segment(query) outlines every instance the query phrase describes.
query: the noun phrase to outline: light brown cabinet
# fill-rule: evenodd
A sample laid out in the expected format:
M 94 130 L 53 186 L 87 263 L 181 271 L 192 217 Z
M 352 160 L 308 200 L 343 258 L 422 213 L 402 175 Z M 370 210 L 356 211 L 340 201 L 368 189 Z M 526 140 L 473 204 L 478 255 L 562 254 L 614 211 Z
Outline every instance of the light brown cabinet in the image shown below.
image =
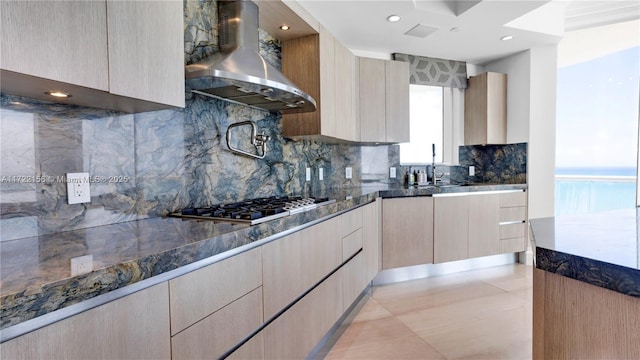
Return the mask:
M 185 107 L 184 48 L 183 3 L 179 1 L 131 1 L 107 0 L 108 47 L 110 90 L 112 94 L 178 107 Z
M 356 255 L 353 259 L 343 266 L 341 270 L 342 275 L 343 293 L 343 312 L 349 308 L 367 286 L 369 282 L 366 278 L 365 265 L 365 255 L 361 252 Z
M 362 208 L 363 226 L 362 231 L 363 235 L 363 248 L 365 259 L 365 272 L 367 282 L 372 281 L 381 269 L 381 221 L 380 221 L 382 205 L 382 199 L 378 199 L 375 203 L 369 204 Z
M 261 248 L 256 248 L 189 273 L 169 281 L 171 320 L 171 350 L 173 359 L 218 357 L 230 349 L 253 331 L 259 328 L 263 321 L 262 268 Z M 243 353 L 249 354 L 262 355 L 262 342 L 260 336 L 243 348 Z
M 50 2 L 46 1 L 1 1 L 2 30 L 0 34 L 3 50 L 1 56 L 1 89 L 3 93 L 71 104 L 132 112 L 140 112 L 175 107 L 184 107 L 183 4 L 175 1 L 153 2 L 126 2 L 109 0 L 103 1 Z M 54 98 L 44 93 L 51 91 L 71 93 L 71 97 L 63 99 Z
M 340 218 L 336 217 L 262 246 L 264 314 L 266 320 L 270 318 L 293 301 L 341 264 L 342 260 L 342 243 Z
M 0 358 L 6 359 L 169 359 L 171 355 L 169 331 L 169 315 L 168 286 L 165 282 L 58 322 L 1 344 Z
M 382 269 L 388 269 L 414 265 L 434 263 L 434 197 L 416 197 L 414 198 L 398 198 L 384 199 L 382 203 Z
M 111 359 L 151 358 L 155 359 L 216 358 L 227 353 L 237 345 L 242 343 L 228 358 L 304 358 L 354 302 L 377 273 L 379 260 L 378 205 L 373 203 L 355 209 L 292 234 L 209 265 L 9 341 L 2 344 L 2 358 L 50 358 L 53 353 L 64 359 L 106 358 Z M 243 339 L 257 331 L 255 335 L 243 343 Z M 265 322 L 274 319 L 266 327 Z
M 282 119 L 284 136 L 293 138 L 322 137 L 330 141 L 359 141 L 359 134 L 355 114 L 356 99 L 355 92 L 355 56 L 332 36 L 327 30 L 320 26 L 320 33 L 282 42 L 282 72 L 302 89 L 316 100 L 318 109 L 314 112 L 302 113 L 284 113 Z
M 386 142 L 392 143 L 410 142 L 410 113 L 409 90 L 409 63 L 398 61 L 389 61 L 385 63 L 386 81 Z
M 343 245 L 342 258 L 343 263 L 353 257 L 341 270 L 343 276 L 342 280 L 343 286 L 343 311 L 347 309 L 355 300 L 367 285 L 369 281 L 366 277 L 365 251 L 363 241 L 363 207 L 352 210 L 341 216 L 342 224 L 342 243 Z
M 361 57 L 358 60 L 358 116 L 360 132 L 360 142 L 391 143 L 408 142 L 410 138 L 409 97 L 409 64 L 404 62 L 365 58 Z
M 527 247 L 527 231 L 528 227 L 527 202 L 527 192 L 522 191 L 513 193 L 501 194 L 500 200 L 499 231 L 499 253 L 519 252 L 526 251 Z
M 264 329 L 265 359 L 304 359 L 341 316 L 343 312 L 343 290 L 342 270 L 339 270 L 313 290 Z
M 263 322 L 262 307 L 262 288 L 259 287 L 225 306 L 175 335 L 171 339 L 171 351 L 173 359 L 194 359 L 219 358 L 252 332 L 260 327 Z M 263 335 L 259 333 L 242 347 L 232 354 L 239 358 L 263 358 L 264 353 Z M 240 283 L 242 278 L 233 276 L 236 282 Z M 194 293 L 199 294 L 198 290 L 194 289 Z
M 1 29 L 2 51 L 0 55 L 2 69 L 38 77 L 101 90 L 108 91 L 109 83 L 107 39 L 107 15 L 105 3 L 97 1 L 54 2 L 48 1 L 2 1 L 0 4 L 2 20 Z
M 468 196 L 468 257 L 471 258 L 500 254 L 500 248 L 499 243 L 500 237 L 499 225 L 500 219 L 500 204 L 501 194 L 475 194 Z
M 170 303 L 171 307 L 171 334 L 174 335 L 206 317 L 262 285 L 262 263 L 261 248 L 256 248 L 189 273 L 169 281 L 171 297 Z
M 489 72 L 468 78 L 468 87 L 465 91 L 464 140 L 464 145 L 505 144 L 507 139 L 507 75 L 498 73 Z
M 364 221 L 372 218 L 371 212 L 377 210 L 374 203 L 347 212 L 337 217 L 270 243 L 263 246 L 265 317 L 267 319 L 290 304 L 301 295 L 310 290 L 310 292 L 296 302 L 263 330 L 265 351 L 265 358 L 276 359 L 305 358 L 342 315 L 353 303 L 366 287 L 370 280 L 367 274 L 367 244 L 376 244 L 376 239 L 366 241 L 362 235 L 372 233 L 367 228 L 371 225 L 375 228 L 377 224 L 369 224 Z M 318 284 L 326 276 L 325 280 Z
M 440 263 L 468 259 L 468 247 L 469 225 L 468 217 L 469 205 L 469 199 L 467 195 L 456 195 L 454 196 L 434 196 L 434 233 L 433 238 L 434 250 L 434 263 Z
M 434 213 L 434 263 L 438 263 L 506 253 L 518 252 L 526 250 L 526 191 L 509 191 L 505 192 L 485 194 L 477 193 L 435 196 Z

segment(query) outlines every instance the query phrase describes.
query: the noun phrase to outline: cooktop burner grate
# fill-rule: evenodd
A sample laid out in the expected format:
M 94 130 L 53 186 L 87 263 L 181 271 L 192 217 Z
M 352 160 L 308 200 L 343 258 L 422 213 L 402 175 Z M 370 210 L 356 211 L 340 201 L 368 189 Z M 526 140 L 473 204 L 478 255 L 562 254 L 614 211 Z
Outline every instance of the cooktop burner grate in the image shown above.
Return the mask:
M 209 220 L 225 222 L 246 223 L 253 225 L 313 209 L 319 206 L 327 205 L 335 202 L 336 200 L 325 198 L 282 197 L 265 197 L 238 202 L 216 205 L 210 207 L 196 208 L 186 208 L 177 213 L 172 213 L 171 216 L 178 217 L 205 220 Z

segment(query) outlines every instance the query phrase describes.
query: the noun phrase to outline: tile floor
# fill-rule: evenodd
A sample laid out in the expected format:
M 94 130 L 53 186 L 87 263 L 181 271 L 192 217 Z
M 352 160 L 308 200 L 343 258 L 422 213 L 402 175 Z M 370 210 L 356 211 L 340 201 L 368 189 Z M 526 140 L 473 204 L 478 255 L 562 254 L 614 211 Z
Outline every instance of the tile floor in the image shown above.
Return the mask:
M 531 359 L 532 343 L 532 266 L 513 264 L 374 287 L 363 305 L 330 350 L 325 359 L 521 359 Z

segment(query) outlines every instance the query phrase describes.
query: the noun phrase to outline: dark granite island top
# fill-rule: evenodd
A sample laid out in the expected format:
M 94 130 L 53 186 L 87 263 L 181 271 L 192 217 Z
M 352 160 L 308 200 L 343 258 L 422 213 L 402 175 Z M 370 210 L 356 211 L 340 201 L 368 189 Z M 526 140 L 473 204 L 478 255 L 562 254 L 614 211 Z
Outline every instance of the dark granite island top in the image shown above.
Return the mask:
M 428 196 L 437 193 L 491 191 L 525 189 L 526 185 L 454 186 L 411 188 L 380 186 L 367 186 L 325 191 L 313 195 L 337 199 L 336 203 L 305 212 L 270 221 L 253 226 L 205 221 L 183 220 L 175 218 L 153 218 L 8 241 L 0 243 L 0 328 L 3 341 L 34 328 L 27 321 L 39 321 L 46 325 L 45 315 L 67 311 L 70 306 L 95 300 L 100 296 L 113 296 L 108 301 L 127 294 L 125 290 L 137 286 L 142 288 L 154 285 L 148 281 L 163 281 L 234 255 L 373 201 L 377 198 Z M 79 275 L 71 275 L 70 258 L 93 255 L 93 271 Z M 91 307 L 101 304 L 97 301 Z
M 563 216 L 530 220 L 532 232 L 532 244 L 535 251 L 534 259 L 536 268 L 584 282 L 634 297 L 640 297 L 640 241 L 638 224 L 640 213 L 635 209 L 629 209 L 582 215 Z

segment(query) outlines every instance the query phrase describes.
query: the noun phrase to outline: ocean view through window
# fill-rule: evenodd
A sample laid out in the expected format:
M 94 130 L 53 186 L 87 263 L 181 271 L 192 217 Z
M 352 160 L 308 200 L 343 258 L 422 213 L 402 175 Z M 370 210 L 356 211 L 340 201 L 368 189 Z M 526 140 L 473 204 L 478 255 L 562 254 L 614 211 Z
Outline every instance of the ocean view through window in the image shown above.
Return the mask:
M 633 38 L 624 46 L 614 49 L 603 47 L 601 54 L 593 51 L 594 44 L 587 40 L 591 31 L 596 30 L 605 33 L 610 30 L 606 27 L 584 30 L 584 38 L 580 40 L 580 34 L 572 34 L 566 37 L 567 41 L 582 41 L 585 47 L 591 47 L 582 58 L 567 64 L 561 60 L 562 41 L 559 47 L 556 152 L 555 215 L 579 214 L 636 207 L 638 148 L 638 120 L 640 89 L 640 47 L 637 39 L 639 34 L 628 34 Z M 620 37 L 619 32 L 611 31 L 611 36 Z M 577 51 L 574 43 L 572 50 Z

